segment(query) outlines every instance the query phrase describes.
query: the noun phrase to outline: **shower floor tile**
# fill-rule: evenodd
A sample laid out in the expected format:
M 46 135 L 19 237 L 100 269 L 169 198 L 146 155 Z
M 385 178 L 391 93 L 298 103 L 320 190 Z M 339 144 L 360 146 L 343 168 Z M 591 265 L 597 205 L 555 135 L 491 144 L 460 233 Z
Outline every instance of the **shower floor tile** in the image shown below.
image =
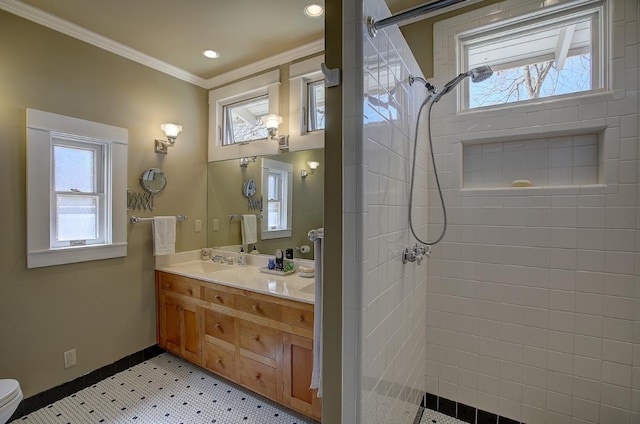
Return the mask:
M 315 424 L 316 422 L 278 405 L 168 353 L 164 353 L 106 379 L 13 422 L 23 424 L 58 424 L 120 423 L 187 424 L 213 423 L 224 424 L 248 423 L 271 424 Z
M 424 409 L 422 417 L 420 424 L 466 424 L 465 422 L 439 412 L 428 409 Z

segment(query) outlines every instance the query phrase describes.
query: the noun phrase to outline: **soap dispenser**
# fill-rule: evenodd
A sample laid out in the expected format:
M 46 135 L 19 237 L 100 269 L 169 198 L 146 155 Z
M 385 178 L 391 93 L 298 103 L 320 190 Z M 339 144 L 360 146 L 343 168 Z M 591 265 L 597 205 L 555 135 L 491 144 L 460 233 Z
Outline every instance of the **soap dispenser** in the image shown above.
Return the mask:
M 247 263 L 247 259 L 246 254 L 243 247 L 241 247 L 239 254 L 238 261 L 238 265 L 245 266 Z

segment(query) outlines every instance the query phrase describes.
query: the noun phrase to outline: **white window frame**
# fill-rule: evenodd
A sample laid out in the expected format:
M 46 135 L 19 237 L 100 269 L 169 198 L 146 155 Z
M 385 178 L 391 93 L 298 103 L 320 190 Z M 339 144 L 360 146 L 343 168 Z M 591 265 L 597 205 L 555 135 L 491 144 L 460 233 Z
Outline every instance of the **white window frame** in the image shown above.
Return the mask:
M 319 55 L 303 61 L 292 64 L 289 70 L 289 139 L 290 151 L 295 151 L 322 148 L 324 147 L 324 130 L 320 130 L 311 132 L 306 132 L 307 86 L 308 83 L 323 79 L 323 75 L 321 71 L 321 65 L 324 60 L 324 55 Z
M 208 149 L 208 162 L 255 156 L 277 154 L 279 145 L 276 141 L 268 139 L 262 139 L 249 142 L 223 145 L 223 125 L 224 117 L 223 110 L 224 106 L 268 94 L 269 102 L 269 113 L 279 114 L 280 70 L 276 69 L 250 78 L 209 91 L 209 126 Z
M 33 268 L 127 256 L 126 226 L 127 222 L 126 209 L 127 159 L 128 134 L 126 129 L 42 111 L 27 108 L 27 268 Z M 51 235 L 55 233 L 55 220 L 51 218 L 52 210 L 56 206 L 52 202 L 53 148 L 54 138 L 71 139 L 78 143 L 97 143 L 103 145 L 104 163 L 103 181 L 105 192 L 105 238 L 104 243 L 62 247 L 52 247 Z
M 292 199 L 293 189 L 293 166 L 292 164 L 266 158 L 262 158 L 262 170 L 261 191 L 263 202 L 265 206 L 263 210 L 263 218 L 261 221 L 261 240 L 270 239 L 291 237 L 292 233 L 292 220 L 293 216 L 292 209 L 293 203 Z M 282 188 L 287 191 L 282 196 L 284 204 L 282 210 L 287 214 L 283 217 L 287 228 L 279 230 L 270 230 L 268 227 L 268 196 L 268 178 L 270 170 L 276 170 L 287 174 L 286 183 L 286 187 Z
M 595 14 L 596 18 L 592 20 L 592 35 L 591 39 L 592 53 L 592 89 L 583 91 L 506 103 L 504 103 L 476 108 L 469 108 L 469 89 L 471 82 L 464 80 L 458 92 L 458 112 L 507 107 L 534 102 L 550 101 L 604 91 L 607 87 L 607 51 L 606 36 L 607 32 L 606 5 L 606 0 L 591 0 L 584 2 L 563 2 L 557 5 L 543 8 L 511 19 L 504 19 L 492 24 L 457 34 L 455 38 L 458 55 L 459 72 L 465 72 L 474 65 L 469 65 L 468 56 L 468 45 L 500 37 L 500 34 L 511 28 L 524 27 L 537 23 L 543 24 L 551 20 L 562 20 L 580 15 L 584 16 Z
M 110 235 L 108 231 L 107 220 L 107 205 L 110 194 L 106 192 L 106 186 L 105 182 L 106 178 L 106 159 L 109 155 L 109 145 L 103 142 L 93 140 L 89 140 L 83 137 L 78 138 L 52 132 L 51 153 L 52 161 L 55 162 L 55 155 L 54 151 L 56 146 L 63 146 L 68 148 L 92 150 L 95 154 L 94 167 L 95 171 L 95 186 L 93 192 L 78 192 L 72 188 L 66 190 L 56 191 L 55 186 L 55 173 L 53 163 L 52 166 L 51 187 L 50 244 L 51 248 L 69 247 L 72 241 L 57 241 L 57 208 L 54 206 L 57 204 L 58 196 L 79 197 L 93 197 L 97 198 L 97 225 L 98 238 L 91 240 L 76 240 L 85 244 L 103 244 L 107 242 Z

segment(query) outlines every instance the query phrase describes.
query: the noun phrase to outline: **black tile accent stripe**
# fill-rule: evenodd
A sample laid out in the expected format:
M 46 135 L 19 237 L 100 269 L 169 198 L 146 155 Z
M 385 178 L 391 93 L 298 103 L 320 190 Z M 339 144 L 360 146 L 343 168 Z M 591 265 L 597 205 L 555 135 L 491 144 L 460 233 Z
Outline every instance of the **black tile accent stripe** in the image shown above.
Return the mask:
M 515 420 L 497 415 L 483 410 L 477 409 L 471 406 L 456 402 L 427 392 L 423 396 L 420 407 L 430 409 L 458 419 L 467 423 L 474 424 L 526 424 L 523 422 L 519 422 Z M 422 408 L 417 414 L 422 416 Z
M 156 344 L 140 351 L 127 356 L 111 364 L 107 365 L 73 380 L 24 399 L 10 419 L 9 422 L 28 414 L 77 392 L 117 373 L 139 364 L 148 359 L 155 357 L 165 351 Z

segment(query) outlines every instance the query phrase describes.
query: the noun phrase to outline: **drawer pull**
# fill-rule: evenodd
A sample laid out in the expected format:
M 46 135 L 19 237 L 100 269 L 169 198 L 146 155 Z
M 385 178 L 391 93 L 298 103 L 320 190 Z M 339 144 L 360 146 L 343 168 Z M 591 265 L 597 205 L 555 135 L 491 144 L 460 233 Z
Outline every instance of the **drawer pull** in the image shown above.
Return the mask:
M 255 378 L 255 380 L 260 380 L 261 376 L 261 373 L 256 373 Z
M 219 323 L 216 323 L 215 326 L 216 329 L 221 329 L 222 327 L 223 326 Z
M 254 304 L 252 307 L 252 309 L 255 313 L 256 312 L 260 311 L 260 308 L 258 304 Z
M 297 322 L 303 322 L 304 320 L 304 315 L 300 314 L 298 314 L 297 317 Z
M 216 361 L 216 363 L 221 364 L 222 364 L 222 359 L 218 357 Z
M 222 297 L 219 295 L 215 295 L 215 299 L 220 302 L 222 302 Z
M 258 335 L 256 335 L 253 337 L 254 341 L 259 342 L 260 340 L 260 336 Z
M 188 291 L 189 295 L 193 295 L 193 291 L 190 287 L 187 291 Z

